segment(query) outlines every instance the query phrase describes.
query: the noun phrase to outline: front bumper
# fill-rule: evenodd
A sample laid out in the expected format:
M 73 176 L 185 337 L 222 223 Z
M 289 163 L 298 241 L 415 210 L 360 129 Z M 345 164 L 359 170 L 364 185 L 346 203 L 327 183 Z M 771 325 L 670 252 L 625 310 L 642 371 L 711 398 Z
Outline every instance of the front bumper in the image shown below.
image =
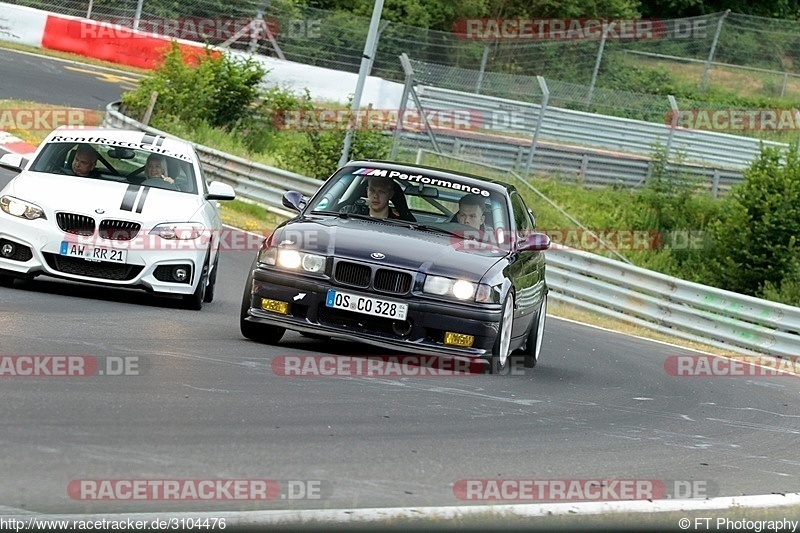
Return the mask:
M 137 287 L 156 293 L 180 295 L 193 293 L 207 253 L 208 244 L 183 244 L 170 247 L 155 245 L 153 239 L 134 239 L 130 241 L 114 241 L 93 237 L 82 237 L 66 234 L 53 226 L 49 220 L 26 221 L 0 213 L 0 274 L 23 278 L 30 278 L 42 274 L 76 281 L 123 287 Z M 63 241 L 113 250 L 126 250 L 125 263 L 101 260 L 96 261 L 61 255 L 61 246 Z M 189 279 L 179 282 L 171 279 L 168 273 L 177 265 L 188 267 Z M 7 257 L 2 254 L 4 245 L 13 247 L 13 253 Z
M 282 327 L 291 330 L 322 335 L 361 342 L 384 348 L 427 355 L 448 355 L 485 358 L 490 355 L 498 332 L 502 311 L 498 304 L 481 306 L 473 304 L 435 300 L 427 295 L 391 296 L 333 284 L 325 279 L 318 280 L 294 276 L 280 271 L 257 268 L 253 273 L 249 310 L 245 319 L 249 322 Z M 406 322 L 349 311 L 329 308 L 324 304 L 329 289 L 405 303 L 409 306 Z M 443 344 L 445 331 L 475 336 L 473 344 L 469 348 Z M 261 309 L 261 299 L 276 300 L 289 303 L 288 314 L 282 314 Z

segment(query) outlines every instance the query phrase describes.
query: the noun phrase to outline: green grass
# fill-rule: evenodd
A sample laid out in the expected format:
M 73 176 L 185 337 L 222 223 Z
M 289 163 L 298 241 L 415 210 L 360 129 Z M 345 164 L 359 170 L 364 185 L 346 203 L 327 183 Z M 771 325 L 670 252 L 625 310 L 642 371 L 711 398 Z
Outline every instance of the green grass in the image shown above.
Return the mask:
M 36 145 L 40 144 L 49 133 L 58 126 L 67 125 L 83 125 L 92 126 L 102 124 L 104 111 L 84 110 L 23 100 L 6 99 L 0 101 L 0 113 L 3 117 L 1 129 L 31 144 Z M 33 123 L 39 126 L 35 129 L 28 129 L 8 127 L 18 121 L 29 122 L 33 119 L 27 115 L 22 115 L 15 112 L 47 111 L 45 110 L 55 110 L 61 112 L 56 115 L 49 115 L 42 114 L 38 117 L 42 120 Z M 87 122 L 80 124 L 67 124 L 67 120 L 75 120 L 79 122 Z M 71 109 L 74 113 L 66 114 L 62 112 Z
M 224 224 L 242 229 L 248 231 L 265 235 L 272 231 L 276 226 L 285 220 L 285 217 L 269 211 L 265 207 L 248 201 L 238 200 L 234 200 L 221 203 L 221 216 Z
M 218 128 L 211 127 L 206 124 L 191 127 L 177 121 L 158 122 L 154 127 L 190 141 L 230 154 L 247 159 L 251 161 L 271 166 L 279 166 L 280 162 L 275 152 L 265 153 L 258 153 L 250 151 L 237 136 Z

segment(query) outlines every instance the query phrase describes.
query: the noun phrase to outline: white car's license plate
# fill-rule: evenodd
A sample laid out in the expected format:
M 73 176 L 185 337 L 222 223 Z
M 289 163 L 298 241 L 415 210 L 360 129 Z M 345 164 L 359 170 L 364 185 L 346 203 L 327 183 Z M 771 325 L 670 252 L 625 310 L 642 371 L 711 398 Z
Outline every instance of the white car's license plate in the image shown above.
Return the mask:
M 128 250 L 115 249 L 111 248 L 94 246 L 66 241 L 62 241 L 60 251 L 60 255 L 71 257 L 77 257 L 92 261 L 102 261 L 125 264 Z
M 400 320 L 405 320 L 409 306 L 405 304 L 332 290 L 328 290 L 326 300 L 326 306 L 331 308 L 347 310 L 364 314 Z

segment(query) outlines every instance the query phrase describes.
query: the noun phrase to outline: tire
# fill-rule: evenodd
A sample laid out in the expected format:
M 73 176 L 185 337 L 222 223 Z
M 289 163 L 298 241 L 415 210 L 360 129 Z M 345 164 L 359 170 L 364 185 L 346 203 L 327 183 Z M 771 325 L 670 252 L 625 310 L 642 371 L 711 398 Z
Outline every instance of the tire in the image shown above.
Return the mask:
M 0 274 L 0 287 L 12 287 L 14 283 L 14 277 Z
M 251 299 L 251 289 L 253 277 L 252 272 L 255 267 L 255 260 L 246 281 L 242 298 L 240 313 L 240 331 L 244 337 L 256 342 L 268 344 L 277 344 L 280 340 L 285 332 L 285 328 L 260 324 L 251 323 L 246 321 L 250 307 Z
M 203 302 L 208 303 L 213 302 L 215 295 L 215 286 L 216 282 L 219 263 L 219 249 L 215 256 L 214 266 L 211 271 L 203 300 Z
M 209 274 L 208 261 L 208 256 L 204 263 L 198 284 L 193 294 L 184 296 L 184 303 L 186 308 L 192 310 L 201 310 L 204 303 Z
M 547 294 L 545 294 L 539 309 L 535 318 L 532 322 L 526 340 L 525 348 L 523 354 L 523 363 L 525 368 L 532 368 L 536 366 L 540 354 L 545 325 L 547 306 Z
M 510 366 L 512 358 L 510 351 L 510 345 L 513 323 L 514 297 L 513 293 L 509 293 L 503 304 L 503 312 L 499 325 L 498 334 L 494 344 L 491 357 L 489 360 L 489 374 L 500 374 L 506 372 Z

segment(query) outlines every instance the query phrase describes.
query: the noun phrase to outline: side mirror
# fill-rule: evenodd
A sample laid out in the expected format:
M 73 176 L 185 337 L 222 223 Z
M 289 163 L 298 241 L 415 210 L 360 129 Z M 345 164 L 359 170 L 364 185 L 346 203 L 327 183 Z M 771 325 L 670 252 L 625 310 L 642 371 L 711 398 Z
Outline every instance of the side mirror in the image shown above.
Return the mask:
M 235 197 L 235 191 L 230 185 L 220 182 L 214 181 L 208 184 L 208 192 L 205 197 L 209 200 L 233 200 Z
M 26 167 L 28 163 L 27 159 L 20 155 L 16 154 L 7 153 L 0 157 L 0 166 L 12 170 L 18 171 L 22 171 Z
M 306 201 L 303 197 L 301 193 L 297 191 L 287 191 L 282 198 L 282 204 L 286 207 L 300 212 L 305 205 Z
M 544 233 L 534 232 L 529 235 L 518 244 L 518 251 L 542 251 L 546 250 L 550 247 L 551 241 L 548 235 Z

